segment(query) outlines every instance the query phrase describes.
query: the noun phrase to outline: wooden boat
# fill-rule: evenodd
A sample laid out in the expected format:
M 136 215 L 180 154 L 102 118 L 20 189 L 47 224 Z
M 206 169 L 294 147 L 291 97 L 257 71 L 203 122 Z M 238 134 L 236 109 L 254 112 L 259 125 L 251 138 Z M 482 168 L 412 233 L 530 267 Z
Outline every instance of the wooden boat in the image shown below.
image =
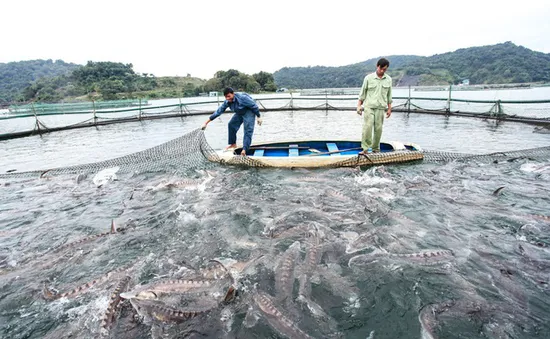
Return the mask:
M 218 161 L 228 164 L 240 164 L 261 167 L 305 167 L 309 168 L 320 167 L 337 167 L 378 165 L 392 163 L 401 163 L 423 159 L 423 153 L 418 145 L 411 143 L 404 144 L 396 141 L 381 143 L 381 152 L 364 155 L 358 155 L 362 151 L 360 141 L 340 140 L 313 140 L 308 141 L 295 141 L 264 143 L 253 144 L 247 153 L 246 157 L 241 156 L 242 146 L 232 151 L 217 151 Z

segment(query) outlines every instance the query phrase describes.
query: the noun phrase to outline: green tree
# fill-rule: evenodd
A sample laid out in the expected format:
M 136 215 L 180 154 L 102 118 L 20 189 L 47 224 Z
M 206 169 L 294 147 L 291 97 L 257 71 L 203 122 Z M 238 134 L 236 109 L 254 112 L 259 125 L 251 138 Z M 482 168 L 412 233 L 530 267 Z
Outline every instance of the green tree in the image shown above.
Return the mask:
M 35 60 L 15 62 L 5 63 L 0 63 L 0 102 L 11 102 L 15 100 L 21 100 L 29 95 L 29 91 L 25 89 L 30 86 L 35 82 L 39 80 L 45 79 L 67 74 L 73 70 L 80 66 L 75 64 L 67 63 L 61 60 Z
M 204 91 L 222 91 L 225 87 L 230 87 L 237 91 L 245 91 L 251 93 L 257 93 L 263 89 L 262 84 L 256 80 L 259 79 L 262 81 L 272 79 L 269 73 L 263 72 L 256 74 L 256 77 L 245 74 L 234 69 L 228 69 L 230 70 L 216 72 L 214 78 L 207 81 L 204 87 Z M 272 84 L 269 88 L 273 88 Z M 266 74 L 259 74 L 264 73 Z
M 262 90 L 267 91 L 275 91 L 277 88 L 274 83 L 274 81 L 273 74 L 266 72 L 262 71 L 260 72 L 252 75 L 252 76 L 256 82 L 260 85 Z M 267 88 L 269 85 L 269 89 Z M 275 89 L 271 88 L 275 87 Z
M 123 80 L 117 79 L 112 78 L 112 79 L 101 80 L 97 85 L 97 90 L 101 95 L 104 100 L 113 100 L 117 98 L 116 93 L 123 93 L 127 92 L 128 86 Z
M 168 78 L 169 79 L 163 79 L 162 82 L 162 86 L 165 87 L 175 87 L 177 86 L 176 82 L 172 79 Z
M 266 83 L 263 89 L 264 91 L 271 92 L 275 92 L 277 89 L 277 87 L 274 82 L 269 82 L 267 83 Z
M 244 88 L 245 91 L 249 93 L 257 93 L 260 91 L 261 87 L 259 83 L 253 79 L 254 78 L 249 77 L 246 82 L 246 84 Z
M 211 78 L 205 83 L 204 87 L 204 91 L 206 92 L 215 91 L 219 91 L 223 90 L 223 84 L 221 79 L 217 78 Z
M 198 94 L 195 87 L 192 83 L 185 83 L 183 87 L 183 96 L 185 97 L 189 97 L 193 96 L 198 95 Z

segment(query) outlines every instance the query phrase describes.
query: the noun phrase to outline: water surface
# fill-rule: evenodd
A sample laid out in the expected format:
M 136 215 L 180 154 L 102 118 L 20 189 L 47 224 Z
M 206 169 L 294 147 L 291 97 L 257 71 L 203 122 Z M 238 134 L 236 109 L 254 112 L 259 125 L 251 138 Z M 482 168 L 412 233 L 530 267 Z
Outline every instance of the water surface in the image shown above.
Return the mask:
M 291 301 L 274 303 L 300 330 L 314 337 L 377 338 L 420 338 L 423 331 L 437 338 L 545 338 L 549 336 L 550 222 L 542 217 L 550 210 L 550 159 L 495 162 L 488 161 L 407 164 L 358 169 L 288 170 L 209 166 L 198 158 L 194 168 L 154 173 L 119 173 L 117 179 L 97 188 L 90 176 L 78 182 L 74 175 L 0 179 L 0 336 L 8 338 L 96 338 L 100 332 L 100 324 L 112 291 L 120 279 L 115 275 L 75 297 L 49 301 L 42 299 L 43 284 L 64 292 L 130 264 L 131 286 L 184 276 L 189 266 L 200 267 L 212 259 L 243 262 L 263 257 L 239 278 L 241 292 L 235 302 L 211 311 L 209 315 L 175 325 L 143 324 L 133 320 L 131 309 L 125 308 L 110 332 L 116 338 L 128 338 L 171 337 L 223 337 L 227 338 L 284 337 L 286 333 L 261 316 L 253 327 L 244 321 L 254 293 L 261 290 L 274 298 L 288 292 Z M 191 117 L 83 129 L 0 142 L 0 169 L 24 171 L 85 163 L 113 158 L 154 146 L 196 129 L 205 117 Z M 549 135 L 534 133 L 530 125 L 397 113 L 385 122 L 384 140 L 414 141 L 426 149 L 478 153 L 523 149 L 550 145 Z M 256 129 L 255 141 L 308 138 L 359 138 L 362 120 L 352 112 L 301 111 L 265 113 L 264 125 Z M 292 291 L 278 288 L 279 261 L 296 240 L 300 248 Z M 309 304 L 299 301 L 299 278 L 306 270 L 308 254 L 315 243 L 323 246 L 321 258 L 307 279 Z M 205 136 L 213 148 L 226 146 L 228 114 L 210 124 Z M 105 236 L 65 249 L 58 247 L 108 230 L 112 220 L 128 232 Z M 193 179 L 198 185 L 162 189 L 162 183 Z M 407 255 L 430 252 L 428 260 Z

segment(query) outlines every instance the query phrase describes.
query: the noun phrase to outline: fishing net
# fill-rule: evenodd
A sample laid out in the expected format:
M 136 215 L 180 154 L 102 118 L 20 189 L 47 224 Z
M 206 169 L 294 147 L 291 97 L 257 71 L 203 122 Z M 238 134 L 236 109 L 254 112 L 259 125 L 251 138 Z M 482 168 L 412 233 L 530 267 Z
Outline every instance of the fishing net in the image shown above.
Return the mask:
M 203 115 L 209 115 L 219 107 L 220 99 L 203 98 L 201 99 L 190 99 L 176 104 L 162 105 L 150 105 L 145 101 L 130 102 L 126 101 L 116 102 L 46 105 L 31 104 L 31 106 L 11 107 L 9 114 L 0 114 L 0 140 L 4 140 L 71 129 L 157 119 Z M 393 97 L 393 112 L 469 117 L 492 120 L 517 122 L 535 124 L 550 129 L 550 100 L 524 101 L 480 100 L 469 100 L 446 97 L 433 98 L 413 97 Z M 327 111 L 331 110 L 342 111 L 356 111 L 357 94 L 348 95 L 354 91 L 344 90 L 333 91 L 332 94 L 341 94 L 330 97 L 326 95 L 306 95 L 296 96 L 290 95 L 254 98 L 262 112 L 291 111 Z
M 543 147 L 528 149 L 511 151 L 490 153 L 488 154 L 473 155 L 465 156 L 459 160 L 466 161 L 470 160 L 497 161 L 511 161 L 519 159 L 523 159 L 542 160 L 550 158 L 550 146 L 545 146 L 547 147 Z
M 439 162 L 460 161 L 464 162 L 469 161 L 486 161 L 490 162 L 511 161 L 519 159 L 544 160 L 550 159 L 550 146 L 519 150 L 501 152 L 497 152 L 485 154 L 476 154 L 458 153 L 434 151 L 424 151 L 424 162 Z
M 47 175 L 80 174 L 93 174 L 105 169 L 118 167 L 118 173 L 132 173 L 161 172 L 176 173 L 199 169 L 206 169 L 221 165 L 227 165 L 249 167 L 272 167 L 269 164 L 257 158 L 240 156 L 236 155 L 228 159 L 221 159 L 216 152 L 208 143 L 202 130 L 198 129 L 187 134 L 151 148 L 124 156 L 104 161 L 67 167 L 38 170 L 39 171 L 16 172 L 0 174 L 0 178 L 9 177 L 39 177 Z M 517 159 L 550 159 L 550 146 L 537 148 L 486 154 L 474 154 L 433 151 L 399 151 L 384 153 L 375 153 L 364 156 L 352 156 L 342 161 L 337 161 L 317 167 L 349 167 L 404 163 L 420 161 L 433 163 L 455 161 L 509 161 Z
M 48 175 L 79 174 L 94 174 L 104 169 L 118 167 L 118 173 L 133 173 L 156 172 L 160 171 L 177 173 L 188 170 L 209 168 L 217 165 L 214 163 L 219 160 L 214 150 L 210 147 L 205 138 L 204 133 L 200 128 L 187 134 L 151 148 L 124 156 L 108 160 L 92 163 L 66 167 L 24 172 L 16 172 L 4 174 L 0 174 L 0 177 L 16 176 L 21 177 L 43 176 Z
M 336 161 L 331 163 L 314 166 L 318 168 L 354 167 L 359 166 L 373 166 L 387 164 L 391 164 L 408 163 L 421 161 L 427 163 L 439 163 L 455 161 L 466 162 L 466 161 L 489 162 L 511 161 L 520 159 L 541 160 L 550 159 L 550 146 L 530 149 L 484 154 L 459 153 L 439 151 L 399 151 L 384 153 L 375 153 L 363 156 L 352 156 L 342 161 Z M 222 159 L 218 160 L 223 164 L 250 167 L 274 167 L 268 163 L 256 158 L 245 157 L 241 156 L 235 156 L 227 160 Z

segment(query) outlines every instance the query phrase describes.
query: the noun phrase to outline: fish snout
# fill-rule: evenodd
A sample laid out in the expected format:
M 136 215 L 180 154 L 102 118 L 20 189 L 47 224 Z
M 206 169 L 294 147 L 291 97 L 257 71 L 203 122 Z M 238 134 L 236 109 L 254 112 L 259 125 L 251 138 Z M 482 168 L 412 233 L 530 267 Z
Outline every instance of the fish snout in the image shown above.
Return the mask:
M 132 292 L 123 292 L 125 293 L 120 293 L 120 298 L 127 300 L 131 299 L 136 297 L 136 294 Z

